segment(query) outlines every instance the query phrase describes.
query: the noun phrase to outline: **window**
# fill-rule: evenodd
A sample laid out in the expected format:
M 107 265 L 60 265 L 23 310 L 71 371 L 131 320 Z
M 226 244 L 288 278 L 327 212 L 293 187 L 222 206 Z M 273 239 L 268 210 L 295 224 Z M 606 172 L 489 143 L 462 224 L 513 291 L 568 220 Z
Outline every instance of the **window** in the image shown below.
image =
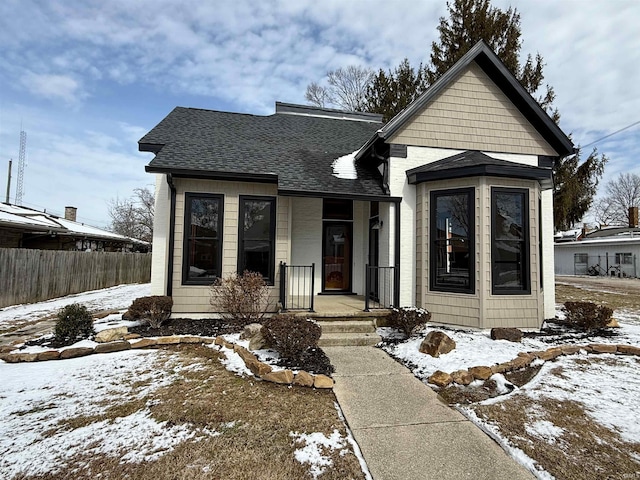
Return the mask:
M 492 213 L 491 217 L 492 225 L 492 294 L 521 294 L 530 293 L 529 267 L 530 263 L 529 252 L 529 214 L 528 205 L 529 199 L 528 190 L 499 188 L 492 188 Z
M 431 193 L 431 223 L 430 286 L 431 290 L 470 293 L 474 293 L 475 288 L 474 281 L 475 266 L 474 245 L 474 188 L 456 190 L 438 191 Z
M 239 225 L 238 270 L 239 274 L 246 270 L 261 273 L 267 283 L 273 285 L 275 276 L 275 228 L 276 198 L 240 196 Z
M 616 253 L 615 256 L 615 263 L 620 265 L 622 264 L 629 265 L 633 264 L 632 253 Z
M 574 256 L 574 263 L 579 264 L 587 264 L 588 262 L 588 254 L 586 253 L 575 253 Z
M 223 210 L 223 195 L 185 193 L 185 202 L 184 246 L 183 255 L 183 284 L 208 285 L 221 275 L 221 270 Z
M 335 199 L 325 198 L 323 201 L 323 219 L 344 220 L 353 220 L 353 203 L 351 200 Z

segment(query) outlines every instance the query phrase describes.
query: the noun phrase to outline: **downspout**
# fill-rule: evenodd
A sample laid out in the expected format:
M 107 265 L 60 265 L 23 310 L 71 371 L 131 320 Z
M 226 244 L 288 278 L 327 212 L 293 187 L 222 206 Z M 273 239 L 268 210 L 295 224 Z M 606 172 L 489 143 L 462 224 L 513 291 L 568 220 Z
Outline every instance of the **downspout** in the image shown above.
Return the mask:
M 394 283 L 395 281 L 394 296 L 394 303 L 396 308 L 400 308 L 399 301 L 400 303 L 400 294 L 399 290 L 400 284 L 400 228 L 401 230 L 400 212 L 401 202 L 397 202 L 395 209 L 395 243 L 394 247 L 395 267 L 395 276 Z
M 176 189 L 171 172 L 165 176 L 170 190 L 170 209 L 169 232 L 168 267 L 166 285 L 166 295 L 170 297 L 172 296 L 172 286 L 174 263 L 174 249 L 175 227 Z

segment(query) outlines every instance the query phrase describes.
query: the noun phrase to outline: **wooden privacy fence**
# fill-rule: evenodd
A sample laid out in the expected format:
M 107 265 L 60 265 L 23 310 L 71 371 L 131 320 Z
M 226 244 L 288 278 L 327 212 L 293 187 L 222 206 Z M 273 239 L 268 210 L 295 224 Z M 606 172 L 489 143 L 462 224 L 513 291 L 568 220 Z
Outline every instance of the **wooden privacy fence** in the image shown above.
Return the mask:
M 71 294 L 129 283 L 146 283 L 150 281 L 151 261 L 151 254 L 132 253 L 67 251 L 0 248 L 0 308 L 15 304 L 36 302 Z

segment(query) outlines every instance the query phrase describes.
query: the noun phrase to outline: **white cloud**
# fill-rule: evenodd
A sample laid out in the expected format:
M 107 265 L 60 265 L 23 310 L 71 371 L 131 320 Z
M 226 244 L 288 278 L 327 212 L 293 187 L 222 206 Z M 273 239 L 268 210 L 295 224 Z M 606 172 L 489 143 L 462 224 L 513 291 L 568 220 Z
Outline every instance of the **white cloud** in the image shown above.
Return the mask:
M 67 103 L 74 104 L 78 102 L 81 98 L 85 97 L 80 83 L 72 77 L 63 75 L 51 74 L 38 74 L 31 72 L 26 72 L 21 79 L 21 83 L 34 95 L 52 100 L 62 100 Z

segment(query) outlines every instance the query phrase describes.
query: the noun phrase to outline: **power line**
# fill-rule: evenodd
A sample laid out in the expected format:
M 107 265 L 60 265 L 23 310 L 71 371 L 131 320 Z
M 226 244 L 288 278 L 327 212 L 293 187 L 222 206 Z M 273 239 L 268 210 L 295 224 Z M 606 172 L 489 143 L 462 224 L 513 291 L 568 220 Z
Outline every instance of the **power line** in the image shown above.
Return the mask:
M 595 144 L 601 141 L 628 129 L 636 125 L 640 124 L 640 120 L 631 124 L 616 131 L 601 138 L 586 145 L 582 146 L 582 148 L 585 148 Z

